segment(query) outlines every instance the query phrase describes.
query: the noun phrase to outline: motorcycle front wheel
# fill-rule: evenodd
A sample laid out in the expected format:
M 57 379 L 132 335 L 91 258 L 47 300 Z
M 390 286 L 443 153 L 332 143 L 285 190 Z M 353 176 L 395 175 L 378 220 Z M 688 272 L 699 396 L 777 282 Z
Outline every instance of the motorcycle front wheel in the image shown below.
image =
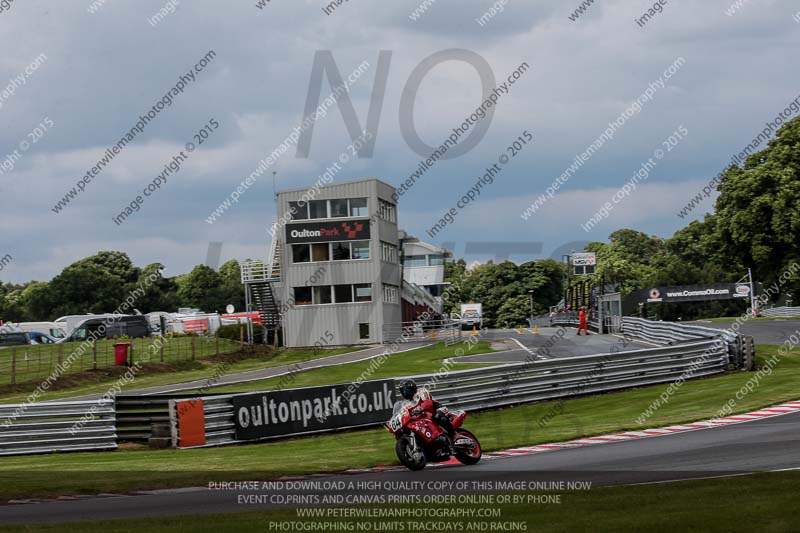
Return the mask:
M 424 452 L 419 442 L 417 440 L 417 452 L 414 451 L 414 441 L 411 439 L 416 439 L 416 435 L 406 435 L 397 440 L 396 445 L 396 453 L 400 462 L 410 470 L 417 471 L 424 469 L 427 462 Z
M 460 463 L 467 465 L 473 465 L 478 463 L 482 456 L 482 452 L 480 444 L 477 438 L 474 434 L 469 431 L 462 429 L 456 431 L 454 441 L 455 457 Z M 472 444 L 458 444 L 461 439 L 469 439 Z

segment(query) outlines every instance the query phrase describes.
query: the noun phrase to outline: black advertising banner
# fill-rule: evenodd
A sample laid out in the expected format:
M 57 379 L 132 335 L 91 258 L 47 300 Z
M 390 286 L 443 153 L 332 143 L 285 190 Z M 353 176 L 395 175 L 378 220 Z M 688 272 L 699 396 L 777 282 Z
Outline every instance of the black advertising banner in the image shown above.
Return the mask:
M 325 242 L 351 240 L 366 240 L 370 238 L 370 228 L 369 219 L 359 219 L 357 220 L 334 220 L 314 222 L 292 223 L 286 225 L 286 243 L 292 243 Z
M 742 283 L 726 283 L 722 284 L 663 287 L 656 287 L 640 291 L 640 301 L 645 301 L 648 303 L 662 303 L 696 301 L 717 300 L 750 297 L 750 285 Z
M 235 440 L 250 440 L 386 422 L 391 416 L 395 397 L 395 380 L 379 380 L 358 383 L 273 391 L 235 395 L 232 398 L 236 431 Z

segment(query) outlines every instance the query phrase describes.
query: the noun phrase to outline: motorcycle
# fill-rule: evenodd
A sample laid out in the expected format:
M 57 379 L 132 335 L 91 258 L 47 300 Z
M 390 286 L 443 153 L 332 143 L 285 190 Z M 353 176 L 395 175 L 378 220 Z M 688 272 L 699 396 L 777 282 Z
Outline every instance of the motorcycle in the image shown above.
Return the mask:
M 435 416 L 409 402 L 401 400 L 394 404 L 392 418 L 384 425 L 396 437 L 396 453 L 402 464 L 412 471 L 423 470 L 428 462 L 446 462 L 453 456 L 464 465 L 474 465 L 480 461 L 482 454 L 480 443 L 473 433 L 461 427 L 466 417 L 466 412 L 460 411 L 448 414 L 447 409 L 437 409 L 437 415 L 450 416 L 451 423 L 455 431 L 453 438 L 436 422 Z

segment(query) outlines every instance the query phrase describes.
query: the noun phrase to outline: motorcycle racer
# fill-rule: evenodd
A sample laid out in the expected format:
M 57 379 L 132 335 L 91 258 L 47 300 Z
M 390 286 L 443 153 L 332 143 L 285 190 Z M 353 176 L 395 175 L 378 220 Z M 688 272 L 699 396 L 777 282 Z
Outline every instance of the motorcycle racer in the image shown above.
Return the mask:
M 399 390 L 402 397 L 409 403 L 412 416 L 418 416 L 424 412 L 429 413 L 434 421 L 445 430 L 451 440 L 455 434 L 455 430 L 451 421 L 454 414 L 449 411 L 447 407 L 443 406 L 433 398 L 429 390 L 424 387 L 418 387 L 416 383 L 413 379 L 405 379 L 400 383 Z

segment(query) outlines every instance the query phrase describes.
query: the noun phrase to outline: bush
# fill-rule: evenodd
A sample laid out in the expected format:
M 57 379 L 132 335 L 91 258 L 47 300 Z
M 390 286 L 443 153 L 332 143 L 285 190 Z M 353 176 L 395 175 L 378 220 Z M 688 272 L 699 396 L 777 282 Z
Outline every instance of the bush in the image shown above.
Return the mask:
M 247 337 L 246 324 L 231 324 L 229 325 L 224 325 L 218 328 L 216 332 L 216 337 L 239 341 L 240 339 L 240 328 L 244 328 L 244 337 L 246 342 Z M 263 344 L 263 328 L 257 324 L 253 323 L 253 328 L 254 344 Z

